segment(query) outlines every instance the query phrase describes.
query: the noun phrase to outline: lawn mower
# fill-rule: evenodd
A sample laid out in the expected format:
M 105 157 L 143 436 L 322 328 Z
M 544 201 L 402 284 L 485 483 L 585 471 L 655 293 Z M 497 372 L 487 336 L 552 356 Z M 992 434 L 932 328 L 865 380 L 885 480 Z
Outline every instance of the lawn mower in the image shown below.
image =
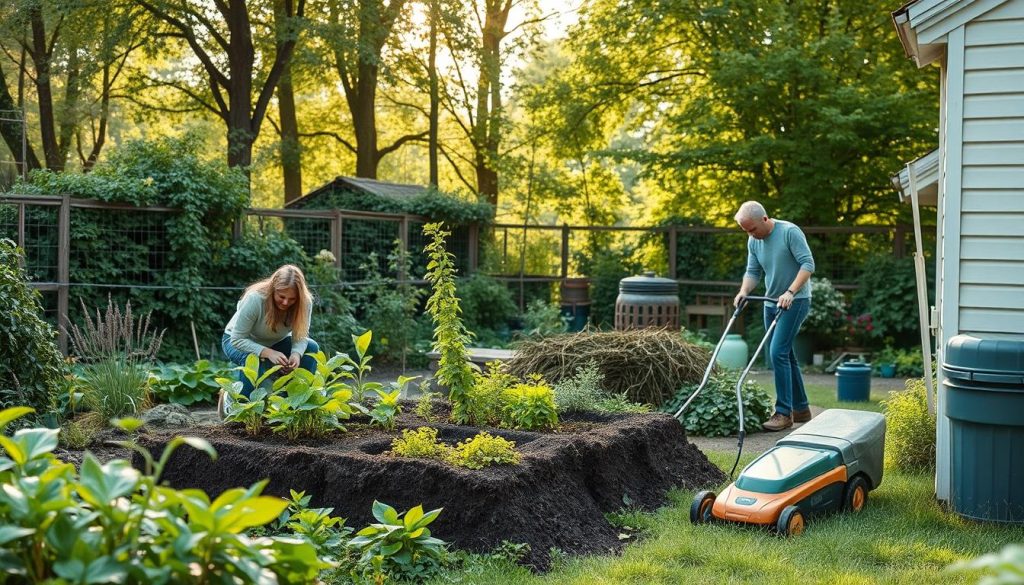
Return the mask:
M 697 524 L 721 521 L 763 526 L 775 530 L 779 535 L 792 536 L 802 534 L 808 517 L 821 512 L 841 510 L 859 512 L 865 508 L 869 491 L 878 487 L 882 481 L 885 425 L 884 417 L 879 413 L 831 408 L 778 441 L 774 447 L 757 458 L 742 470 L 738 478 L 719 495 L 707 490 L 696 493 L 690 512 L 691 522 Z M 736 393 L 739 412 L 738 454 L 730 474 L 732 478 L 739 460 L 745 435 L 742 396 L 742 384 L 784 311 L 777 311 L 764 336 L 737 382 Z M 777 301 L 770 297 L 745 297 L 737 306 L 713 352 L 702 382 L 697 389 L 675 414 L 677 419 L 706 385 L 718 354 L 729 330 L 744 307 L 750 300 Z

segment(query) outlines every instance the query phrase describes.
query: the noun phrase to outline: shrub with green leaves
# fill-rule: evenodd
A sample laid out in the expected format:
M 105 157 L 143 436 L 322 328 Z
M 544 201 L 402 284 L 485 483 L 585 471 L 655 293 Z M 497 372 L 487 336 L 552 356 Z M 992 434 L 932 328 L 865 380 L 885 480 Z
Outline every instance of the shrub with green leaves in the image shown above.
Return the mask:
M 450 449 L 448 445 L 439 441 L 437 429 L 430 427 L 420 427 L 415 430 L 407 429 L 403 430 L 401 436 L 392 440 L 391 451 L 394 455 L 405 457 L 445 460 Z
M 524 334 L 530 336 L 545 336 L 565 333 L 569 318 L 562 314 L 560 306 L 542 299 L 535 299 L 529 302 L 522 317 L 524 326 Z
M 504 364 L 498 361 L 486 363 L 486 373 L 474 372 L 474 385 L 467 390 L 465 398 L 465 407 L 468 424 L 478 426 L 499 424 L 501 420 L 502 396 L 504 391 L 518 383 L 518 379 L 506 372 Z
M 501 396 L 502 402 L 501 419 L 502 425 L 511 428 L 529 430 L 552 429 L 558 425 L 558 416 L 554 398 L 554 391 L 538 376 L 532 376 L 528 383 L 519 384 L 504 391 Z
M 470 339 L 470 335 L 460 317 L 461 310 L 459 299 L 456 295 L 454 256 L 446 250 L 445 241 L 450 232 L 446 231 L 441 223 L 424 225 L 423 232 L 430 240 L 424 250 L 429 258 L 426 279 L 431 283 L 433 291 L 425 306 L 434 324 L 434 348 L 440 355 L 436 377 L 441 384 L 447 387 L 452 405 L 452 418 L 456 423 L 463 424 L 469 419 L 466 410 L 466 394 L 473 385 L 473 370 L 469 361 L 466 346 Z
M 508 322 L 520 313 L 509 289 L 505 284 L 486 274 L 477 272 L 466 278 L 458 280 L 458 288 L 463 317 L 467 328 L 479 337 L 483 337 L 487 331 L 492 337 L 497 332 L 508 328 Z
M 3 308 L 3 317 L 0 321 L 0 375 L 0 407 L 27 405 L 42 413 L 53 408 L 55 396 L 64 385 L 64 377 L 67 373 L 66 363 L 54 342 L 56 331 L 40 317 L 43 313 L 39 294 L 27 285 L 27 276 L 21 265 L 22 252 L 10 240 L 0 239 L 0 304 Z
M 682 422 L 688 434 L 707 437 L 728 436 L 736 433 L 739 428 L 739 419 L 735 388 L 739 378 L 739 373 L 733 372 L 717 373 L 709 379 L 708 384 L 683 415 Z M 746 380 L 741 390 L 744 409 L 744 425 L 747 432 L 753 432 L 760 429 L 761 425 L 771 414 L 774 403 L 773 398 L 752 380 Z M 678 393 L 661 407 L 660 411 L 674 414 L 696 389 L 697 384 L 682 386 Z
M 418 398 L 415 411 L 417 416 L 427 422 L 432 422 L 435 418 L 433 400 L 441 395 L 435 392 L 425 391 Z
M 415 343 L 420 337 L 422 328 L 416 318 L 426 289 L 406 281 L 398 283 L 394 277 L 383 275 L 376 253 L 370 253 L 360 267 L 365 273 L 364 280 L 366 284 L 358 289 L 355 295 L 362 310 L 362 319 L 366 326 L 376 332 L 374 345 L 378 354 L 386 361 L 399 364 L 404 371 L 409 356 L 414 350 Z M 411 255 L 402 252 L 400 241 L 396 240 L 393 249 L 387 256 L 386 263 L 389 273 L 411 275 Z M 429 332 L 423 331 L 424 338 L 429 336 Z
M 387 577 L 421 582 L 439 572 L 442 567 L 446 552 L 446 542 L 431 536 L 431 531 L 427 526 L 435 520 L 441 512 L 440 508 L 424 513 L 421 504 L 403 513 L 399 513 L 389 505 L 374 500 L 371 512 L 377 521 L 359 531 L 350 542 L 350 546 L 360 553 L 359 564 L 362 569 L 362 576 L 380 584 Z
M 398 403 L 399 397 L 409 383 L 417 377 L 412 377 L 400 376 L 397 382 L 392 383 L 392 387 L 390 391 L 379 389 L 375 389 L 378 399 L 369 413 L 372 424 L 376 424 L 389 431 L 394 429 L 396 416 L 402 411 L 402 406 Z
M 555 401 L 558 411 L 562 413 L 593 411 L 598 402 L 606 398 L 608 394 L 600 387 L 605 375 L 601 373 L 596 361 L 592 360 L 577 368 L 575 374 L 558 382 L 553 388 Z
M 481 469 L 488 466 L 505 464 L 514 466 L 520 462 L 520 455 L 515 449 L 515 443 L 498 436 L 493 436 L 486 432 L 481 432 L 472 438 L 459 442 L 456 447 L 449 452 L 448 460 L 451 464 L 472 469 Z
M 883 401 L 886 420 L 885 455 L 888 464 L 898 469 L 909 470 L 933 470 L 935 465 L 936 433 L 936 417 L 928 412 L 926 393 L 927 389 L 923 379 L 906 380 L 906 388 L 902 391 L 889 392 L 889 398 Z
M 823 345 L 838 342 L 841 337 L 845 322 L 844 317 L 847 313 L 847 303 L 842 293 L 836 290 L 829 279 L 821 277 L 811 277 L 810 282 L 812 300 L 808 314 L 802 326 L 801 330 L 814 335 Z
M 622 393 L 613 393 L 602 398 L 594 403 L 592 410 L 597 412 L 613 414 L 624 413 L 647 413 L 652 411 L 651 405 L 634 402 L 630 400 L 628 394 L 624 392 Z
M 0 532 L 3 536 L 2 562 L 5 573 L 17 582 L 48 583 L 200 584 L 205 583 L 313 583 L 321 570 L 330 566 L 317 558 L 315 547 L 308 542 L 277 538 L 249 538 L 244 531 L 274 521 L 288 505 L 286 500 L 260 495 L 267 482 L 227 490 L 212 502 L 204 492 L 192 489 L 179 491 L 159 484 L 160 475 L 171 454 L 183 444 L 217 455 L 203 439 L 178 437 L 171 440 L 159 459 L 130 441 L 120 444 L 138 452 L 146 463 L 142 473 L 125 460 L 115 460 L 102 464 L 86 452 L 79 471 L 51 454 L 58 444 L 58 429 L 33 428 L 20 430 L 1 442 L 5 454 L 0 459 Z M 0 431 L 17 418 L 32 412 L 30 408 L 13 408 L 0 412 Z M 133 431 L 142 424 L 134 418 L 121 423 L 124 430 Z
M 151 395 L 155 401 L 187 405 L 213 402 L 221 387 L 216 379 L 230 377 L 231 366 L 219 365 L 206 360 L 199 360 L 192 365 L 166 364 L 155 367 L 149 374 L 149 386 Z

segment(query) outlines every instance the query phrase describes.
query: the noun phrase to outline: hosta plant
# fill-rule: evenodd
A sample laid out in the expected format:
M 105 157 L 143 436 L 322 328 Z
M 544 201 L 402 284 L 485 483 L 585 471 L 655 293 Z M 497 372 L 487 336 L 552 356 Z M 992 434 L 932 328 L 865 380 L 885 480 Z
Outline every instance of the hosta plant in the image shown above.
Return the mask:
M 531 376 L 528 383 L 519 384 L 502 392 L 502 425 L 511 428 L 530 430 L 551 429 L 558 425 L 557 409 L 554 400 L 554 391 L 537 375 Z
M 176 490 L 159 484 L 159 475 L 175 449 L 186 444 L 216 456 L 211 446 L 202 439 L 177 437 L 168 444 L 159 460 L 130 441 L 121 444 L 142 454 L 146 469 L 141 472 L 122 459 L 102 464 L 87 452 L 78 471 L 51 454 L 57 444 L 57 429 L 30 428 L 17 431 L 13 436 L 0 436 L 4 454 L 0 459 L 0 567 L 13 582 L 162 584 L 237 583 L 285 583 L 314 582 L 321 570 L 330 566 L 317 558 L 314 546 L 308 542 L 277 538 L 248 538 L 243 532 L 278 518 L 288 502 L 261 494 L 266 482 L 228 490 L 212 501 L 200 490 Z M 0 430 L 33 409 L 21 407 L 0 411 Z M 131 419 L 116 423 L 126 431 L 136 430 L 142 421 Z
M 374 500 L 371 512 L 377 521 L 359 531 L 350 542 L 350 546 L 361 554 L 358 563 L 363 569 L 363 577 L 372 579 L 376 582 L 382 582 L 387 577 L 420 581 L 436 572 L 442 564 L 446 553 L 445 542 L 432 536 L 427 526 L 437 518 L 442 509 L 436 509 L 424 514 L 422 506 L 418 505 L 404 513 L 399 513 L 389 505 Z
M 358 406 L 350 403 L 353 394 L 352 389 L 329 369 L 318 366 L 315 374 L 299 367 L 275 383 L 275 392 L 269 396 L 266 419 L 274 431 L 284 433 L 291 441 L 301 436 L 320 437 L 334 430 L 346 430 L 340 421 L 350 418 Z
M 378 396 L 378 399 L 369 413 L 372 423 L 378 425 L 387 430 L 393 430 L 395 426 L 395 420 L 398 414 L 402 411 L 402 407 L 398 402 L 400 396 L 407 386 L 415 377 L 399 376 L 398 381 L 391 384 L 391 391 L 386 391 L 379 389 L 373 389 Z
M 304 492 L 289 491 L 291 498 L 287 508 L 278 519 L 277 526 L 278 531 L 292 534 L 307 541 L 315 547 L 319 558 L 332 563 L 336 554 L 345 547 L 353 530 L 345 525 L 345 518 L 332 516 L 333 508 L 310 508 L 309 504 L 311 497 Z
M 236 368 L 253 385 L 254 389 L 247 398 L 242 392 L 243 385 L 241 381 L 236 381 L 226 378 L 218 378 L 217 381 L 226 395 L 225 406 L 225 420 L 229 422 L 238 422 L 244 425 L 248 433 L 253 435 L 258 434 L 262 428 L 267 407 L 267 399 L 269 392 L 262 384 L 279 370 L 281 366 L 274 366 L 262 374 L 259 373 L 259 359 L 253 354 L 249 354 L 244 366 Z
M 221 386 L 216 379 L 226 377 L 225 369 L 207 360 L 200 360 L 191 365 L 167 364 L 158 366 L 149 373 L 150 392 L 156 400 L 189 406 L 193 404 L 214 401 L 217 393 Z

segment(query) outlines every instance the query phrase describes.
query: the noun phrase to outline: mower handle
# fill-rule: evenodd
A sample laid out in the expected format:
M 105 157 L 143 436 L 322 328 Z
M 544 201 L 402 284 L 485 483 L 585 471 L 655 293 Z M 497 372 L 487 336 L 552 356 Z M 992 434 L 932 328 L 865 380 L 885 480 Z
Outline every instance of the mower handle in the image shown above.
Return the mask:
M 744 296 L 743 298 L 737 306 L 735 313 L 736 315 L 744 309 L 746 305 L 749 301 L 762 301 L 778 303 L 779 298 L 772 297 L 766 296 Z

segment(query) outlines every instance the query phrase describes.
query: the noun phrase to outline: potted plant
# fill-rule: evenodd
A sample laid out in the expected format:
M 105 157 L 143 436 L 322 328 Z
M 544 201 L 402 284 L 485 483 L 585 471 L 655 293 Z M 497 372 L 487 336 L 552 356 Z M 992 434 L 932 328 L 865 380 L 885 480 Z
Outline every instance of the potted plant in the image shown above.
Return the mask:
M 897 369 L 897 360 L 898 358 L 897 351 L 887 344 L 883 349 L 874 354 L 874 366 L 877 373 L 884 378 L 891 378 L 895 377 Z
M 800 337 L 809 338 L 811 349 L 828 349 L 834 347 L 841 339 L 845 323 L 844 316 L 847 310 L 846 301 L 842 294 L 834 288 L 831 282 L 826 278 L 812 277 L 810 281 L 812 299 L 808 315 L 801 328 Z

